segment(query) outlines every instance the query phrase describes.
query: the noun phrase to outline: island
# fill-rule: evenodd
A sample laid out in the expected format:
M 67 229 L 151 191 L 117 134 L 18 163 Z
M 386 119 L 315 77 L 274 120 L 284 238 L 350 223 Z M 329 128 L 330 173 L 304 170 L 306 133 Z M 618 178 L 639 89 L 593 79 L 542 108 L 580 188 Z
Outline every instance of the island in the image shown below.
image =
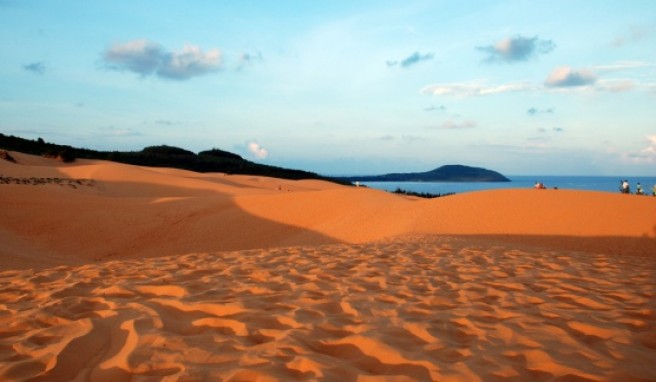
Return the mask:
M 369 182 L 373 181 L 378 182 L 511 182 L 508 178 L 498 172 L 482 168 L 459 165 L 445 165 L 430 171 L 413 173 L 391 173 L 382 175 L 364 176 L 354 176 L 341 178 L 347 181 L 356 182 Z

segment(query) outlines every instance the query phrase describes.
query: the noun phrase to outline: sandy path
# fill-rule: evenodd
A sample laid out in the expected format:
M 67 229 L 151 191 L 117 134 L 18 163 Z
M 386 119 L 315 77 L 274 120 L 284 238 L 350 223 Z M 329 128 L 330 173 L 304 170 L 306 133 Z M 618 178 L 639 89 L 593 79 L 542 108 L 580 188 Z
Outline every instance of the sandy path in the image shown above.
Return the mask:
M 617 256 L 524 249 L 474 244 L 462 239 L 429 237 L 410 237 L 369 244 L 296 247 L 266 251 L 244 251 L 143 259 L 38 271 L 7 271 L 0 273 L 0 378 L 4 380 L 181 380 L 270 381 L 315 380 L 366 381 L 373 380 L 406 381 L 452 380 L 459 381 L 566 380 L 656 380 L 656 370 L 651 366 L 656 355 L 656 265 L 653 258 L 641 256 Z

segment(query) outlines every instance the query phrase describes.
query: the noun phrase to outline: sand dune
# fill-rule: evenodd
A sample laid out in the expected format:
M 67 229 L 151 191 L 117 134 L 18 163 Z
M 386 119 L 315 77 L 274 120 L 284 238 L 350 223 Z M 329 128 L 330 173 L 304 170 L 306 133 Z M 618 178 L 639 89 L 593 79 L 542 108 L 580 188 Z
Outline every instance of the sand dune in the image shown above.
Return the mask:
M 171 380 L 278 381 L 302 380 L 379 381 L 597 381 L 656 380 L 653 364 L 656 355 L 656 198 L 562 190 L 511 190 L 470 193 L 429 200 L 404 197 L 370 189 L 346 187 L 318 181 L 292 181 L 261 177 L 195 173 L 172 169 L 155 169 L 84 159 L 71 164 L 11 152 L 18 164 L 0 161 L 0 176 L 34 181 L 17 184 L 0 184 L 0 380 L 86 381 Z
M 93 186 L 47 185 L 2 185 L 3 217 L 0 221 L 2 235 L 19 244 L 17 250 L 7 244 L 0 249 L 3 261 L 19 268 L 25 253 L 43 253 L 43 247 L 48 250 L 40 264 L 57 266 L 66 257 L 72 262 L 116 258 L 159 256 L 194 252 L 268 248 L 295 245 L 341 243 L 361 243 L 409 233 L 473 235 L 508 235 L 543 238 L 656 237 L 656 204 L 652 198 L 605 193 L 558 190 L 510 190 L 470 193 L 432 200 L 418 200 L 371 189 L 346 187 L 319 181 L 292 181 L 261 177 L 195 173 L 183 170 L 146 168 L 99 161 L 81 161 L 77 164 L 61 164 L 54 160 L 13 153 L 19 164 L 2 161 L 0 171 L 5 177 L 87 179 L 93 180 Z M 634 240 L 623 246 L 625 251 L 656 250 L 653 240 L 641 241 L 638 246 Z M 30 260 L 26 265 L 31 267 L 40 265 Z M 22 244 L 26 239 L 31 243 L 27 248 Z

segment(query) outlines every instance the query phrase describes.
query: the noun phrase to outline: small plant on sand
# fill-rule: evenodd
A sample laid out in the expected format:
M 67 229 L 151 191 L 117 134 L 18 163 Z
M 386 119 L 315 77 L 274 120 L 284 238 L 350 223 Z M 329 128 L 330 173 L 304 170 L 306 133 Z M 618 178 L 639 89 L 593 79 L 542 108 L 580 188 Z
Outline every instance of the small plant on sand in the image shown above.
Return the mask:
M 6 160 L 10 162 L 16 163 L 16 161 L 8 152 L 4 150 L 0 150 L 0 159 L 2 159 Z

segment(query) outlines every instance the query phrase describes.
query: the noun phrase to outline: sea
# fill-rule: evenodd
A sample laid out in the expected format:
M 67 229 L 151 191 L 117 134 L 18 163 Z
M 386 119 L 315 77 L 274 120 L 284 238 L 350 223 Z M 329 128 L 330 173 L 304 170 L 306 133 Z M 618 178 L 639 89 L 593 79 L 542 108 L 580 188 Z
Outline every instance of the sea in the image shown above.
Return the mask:
M 630 184 L 631 193 L 635 193 L 636 185 L 640 182 L 645 193 L 651 195 L 652 187 L 656 186 L 656 177 L 621 177 L 599 176 L 506 176 L 512 181 L 508 182 L 359 182 L 365 186 L 392 192 L 398 189 L 415 192 L 437 194 L 463 193 L 476 191 L 500 189 L 518 189 L 533 188 L 536 182 L 542 182 L 546 188 L 610 192 L 619 194 L 620 182 L 626 179 Z

